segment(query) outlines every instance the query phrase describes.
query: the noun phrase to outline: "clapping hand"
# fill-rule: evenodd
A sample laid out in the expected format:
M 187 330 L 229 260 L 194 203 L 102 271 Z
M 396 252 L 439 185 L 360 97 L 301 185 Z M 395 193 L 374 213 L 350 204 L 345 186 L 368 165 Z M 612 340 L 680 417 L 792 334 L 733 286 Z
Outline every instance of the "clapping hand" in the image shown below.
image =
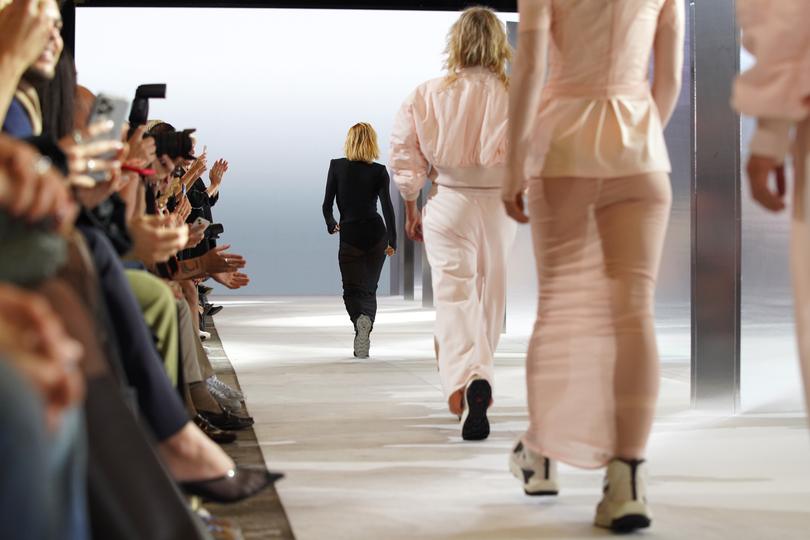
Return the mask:
M 246 266 L 246 260 L 241 255 L 225 252 L 232 246 L 228 245 L 214 247 L 203 256 L 203 263 L 205 271 L 209 274 L 231 273 L 240 270 Z
M 222 159 L 218 159 L 214 164 L 212 168 L 209 173 L 209 178 L 212 186 L 219 187 L 225 174 L 228 170 L 229 165 L 228 161 Z
M 182 178 L 182 182 L 188 189 L 199 178 L 200 178 L 207 169 L 207 155 L 204 153 L 192 163 Z
M 249 276 L 240 272 L 231 272 L 229 273 L 222 273 L 212 274 L 212 277 L 219 283 L 232 290 L 240 289 L 247 286 L 250 281 Z

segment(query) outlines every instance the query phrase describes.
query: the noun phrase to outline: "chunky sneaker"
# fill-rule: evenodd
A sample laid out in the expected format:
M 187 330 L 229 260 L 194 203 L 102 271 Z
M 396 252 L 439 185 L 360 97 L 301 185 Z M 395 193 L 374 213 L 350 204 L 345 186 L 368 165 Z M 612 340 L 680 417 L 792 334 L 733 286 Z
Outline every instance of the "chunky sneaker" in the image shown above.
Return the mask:
M 372 320 L 366 315 L 361 315 L 357 320 L 355 324 L 356 333 L 354 341 L 354 356 L 358 358 L 368 358 L 370 346 L 370 334 L 372 327 Z
M 557 463 L 526 448 L 520 440 L 511 452 L 509 463 L 510 469 L 513 475 L 522 482 L 525 494 L 532 496 L 558 496 L 559 489 L 557 467 Z
M 651 525 L 652 515 L 647 503 L 647 469 L 645 460 L 628 461 L 617 459 L 613 459 L 607 469 L 604 484 L 604 496 L 597 508 L 595 526 L 606 528 L 618 533 L 628 533 L 640 529 L 646 528 Z
M 242 408 L 241 400 L 230 397 L 215 386 L 208 384 L 207 389 L 216 402 L 220 405 L 220 407 L 231 412 L 239 412 Z
M 245 399 L 244 393 L 232 387 L 221 380 L 215 375 L 214 375 L 205 380 L 210 390 L 213 389 L 233 400 L 241 401 Z
M 491 402 L 492 392 L 490 384 L 486 380 L 480 379 L 475 379 L 466 388 L 464 399 L 464 408 L 461 421 L 462 423 L 462 438 L 465 440 L 483 440 L 489 437 L 490 431 L 490 427 L 487 415 L 487 410 Z

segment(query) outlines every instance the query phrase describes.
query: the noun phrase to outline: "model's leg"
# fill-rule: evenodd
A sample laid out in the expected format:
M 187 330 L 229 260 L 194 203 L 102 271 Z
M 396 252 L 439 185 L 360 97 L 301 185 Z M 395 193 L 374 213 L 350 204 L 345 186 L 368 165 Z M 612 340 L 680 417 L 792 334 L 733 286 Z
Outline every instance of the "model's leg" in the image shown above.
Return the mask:
M 529 345 L 527 359 L 527 387 L 530 426 L 523 440 L 532 451 L 549 457 L 583 465 L 596 466 L 608 460 L 613 448 L 613 398 L 611 384 L 613 361 L 612 329 L 609 325 L 609 309 L 600 248 L 593 218 L 593 209 L 600 187 L 599 179 L 553 178 L 533 180 L 530 186 L 528 202 L 539 283 L 539 292 L 537 318 Z M 582 414 L 584 403 L 589 414 Z
M 362 301 L 365 285 L 365 272 L 363 251 L 358 248 L 341 241 L 338 256 L 343 288 L 343 297 L 346 310 L 353 324 L 355 324 L 358 318 L 362 313 Z
M 475 378 L 481 378 L 491 383 L 492 375 L 489 346 L 480 334 L 484 326 L 484 317 L 478 295 L 477 282 L 477 210 L 465 195 L 449 189 L 439 191 L 427 204 L 423 226 L 426 254 L 431 267 L 436 309 L 435 339 L 441 382 L 451 413 L 462 414 L 462 397 L 467 384 Z
M 386 257 L 385 250 L 387 246 L 387 242 L 385 240 L 370 249 L 366 254 L 365 261 L 365 269 L 366 283 L 365 285 L 366 293 L 363 312 L 371 318 L 372 322 L 376 319 L 377 305 L 377 300 L 376 295 L 380 278 L 385 262 Z
M 595 522 L 599 526 L 619 531 L 628 531 L 648 527 L 652 521 L 647 499 L 647 466 L 644 459 L 647 444 L 652 427 L 659 385 L 659 365 L 654 326 L 654 292 L 671 203 L 671 190 L 667 173 L 659 173 L 625 178 L 606 179 L 596 207 L 596 219 L 604 254 L 605 272 L 609 281 L 611 317 L 615 340 L 615 363 L 613 380 L 616 439 L 613 459 L 608 466 L 605 483 L 608 487 L 597 509 Z
M 480 278 L 480 295 L 485 321 L 485 328 L 483 332 L 487 337 L 492 356 L 494 355 L 503 331 L 503 324 L 505 319 L 507 276 L 507 259 L 512 248 L 517 230 L 517 223 L 507 215 L 499 197 L 492 197 L 481 200 L 485 225 L 482 229 L 483 240 L 478 256 L 478 262 Z
M 668 174 L 660 173 L 621 179 L 605 180 L 604 188 L 595 212 L 603 249 L 606 272 L 610 283 L 610 301 L 615 335 L 616 351 L 614 383 L 616 415 L 616 442 L 615 457 L 630 460 L 644 458 L 647 443 L 652 427 L 659 385 L 659 364 L 654 325 L 654 293 L 671 204 L 671 190 Z

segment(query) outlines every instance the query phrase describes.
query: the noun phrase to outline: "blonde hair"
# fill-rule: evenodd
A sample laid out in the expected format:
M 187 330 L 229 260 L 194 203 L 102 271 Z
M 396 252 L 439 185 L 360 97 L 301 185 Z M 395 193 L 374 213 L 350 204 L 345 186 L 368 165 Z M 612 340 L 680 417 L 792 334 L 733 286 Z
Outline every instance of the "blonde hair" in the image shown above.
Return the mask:
M 380 155 L 377 133 L 369 123 L 362 122 L 356 124 L 350 128 L 345 141 L 344 150 L 347 159 L 354 161 L 361 161 L 371 163 L 378 159 Z
M 512 49 L 509 43 L 506 29 L 504 24 L 497 16 L 494 10 L 484 7 L 472 7 L 463 11 L 460 17 L 453 25 L 448 33 L 446 50 L 447 58 L 444 66 L 448 71 L 447 82 L 452 84 L 458 77 L 458 72 L 464 68 L 475 67 L 485 67 L 498 76 L 505 86 L 510 82 L 506 72 L 507 64 L 512 59 Z

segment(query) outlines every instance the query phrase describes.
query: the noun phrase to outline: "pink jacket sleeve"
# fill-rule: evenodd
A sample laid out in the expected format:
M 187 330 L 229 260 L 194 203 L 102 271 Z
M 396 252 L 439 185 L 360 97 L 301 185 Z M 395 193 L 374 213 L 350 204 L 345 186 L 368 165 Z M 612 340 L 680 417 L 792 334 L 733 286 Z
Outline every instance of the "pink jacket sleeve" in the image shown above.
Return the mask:
M 390 160 L 389 164 L 393 172 L 393 178 L 404 199 L 408 201 L 416 200 L 428 177 L 430 166 L 422 151 L 414 117 L 413 101 L 417 93 L 413 93 L 403 104 L 395 119 L 391 135 Z
M 808 108 L 804 101 L 810 94 L 810 3 L 806 0 L 737 0 L 738 17 L 743 33 L 743 45 L 756 57 L 756 64 L 738 77 L 734 87 L 733 106 L 741 113 L 759 119 L 757 131 L 752 141 L 752 152 L 782 159 L 789 149 L 789 134 L 792 124 L 807 117 Z

